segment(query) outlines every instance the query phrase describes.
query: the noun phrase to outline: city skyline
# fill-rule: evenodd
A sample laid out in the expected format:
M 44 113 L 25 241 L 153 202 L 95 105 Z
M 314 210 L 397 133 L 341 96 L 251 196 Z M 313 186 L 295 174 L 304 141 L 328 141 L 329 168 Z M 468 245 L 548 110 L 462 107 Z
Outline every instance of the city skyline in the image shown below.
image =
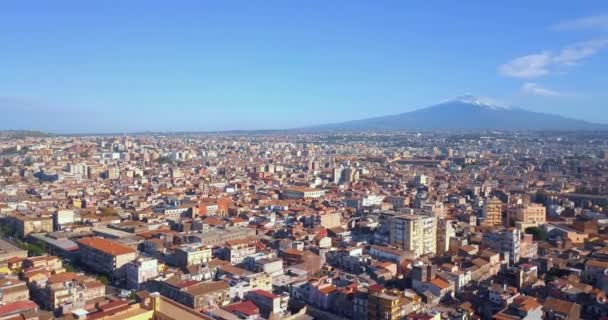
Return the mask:
M 467 93 L 490 97 L 507 105 L 599 123 L 608 123 L 608 116 L 603 110 L 607 97 L 605 92 L 608 38 L 608 5 L 599 1 L 569 4 L 546 10 L 552 3 L 545 1 L 520 6 L 481 2 L 442 4 L 447 10 L 437 10 L 438 3 L 416 5 L 390 1 L 374 4 L 358 2 L 314 2 L 301 3 L 261 2 L 240 2 L 233 4 L 186 1 L 171 6 L 156 2 L 132 2 L 115 6 L 93 2 L 59 1 L 52 4 L 5 4 L 0 16 L 0 34 L 5 48 L 0 54 L 0 109 L 4 116 L 0 130 L 38 130 L 56 133 L 99 133 L 157 131 L 161 132 L 288 129 L 409 112 Z

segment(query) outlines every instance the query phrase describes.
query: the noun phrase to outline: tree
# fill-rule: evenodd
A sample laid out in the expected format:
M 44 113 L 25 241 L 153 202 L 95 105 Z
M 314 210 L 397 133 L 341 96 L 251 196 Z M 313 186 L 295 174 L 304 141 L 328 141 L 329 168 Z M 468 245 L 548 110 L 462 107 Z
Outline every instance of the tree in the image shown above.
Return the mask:
M 547 240 L 548 236 L 546 231 L 544 229 L 537 227 L 529 227 L 525 229 L 525 233 L 528 234 L 532 234 L 535 241 L 543 241 Z
M 26 245 L 28 252 L 29 255 L 32 256 L 40 256 L 45 254 L 46 252 L 45 244 L 43 243 L 31 243 Z
M 109 282 L 107 276 L 103 275 L 99 275 L 98 277 L 97 275 L 97 280 L 101 282 L 105 285 L 107 285 Z

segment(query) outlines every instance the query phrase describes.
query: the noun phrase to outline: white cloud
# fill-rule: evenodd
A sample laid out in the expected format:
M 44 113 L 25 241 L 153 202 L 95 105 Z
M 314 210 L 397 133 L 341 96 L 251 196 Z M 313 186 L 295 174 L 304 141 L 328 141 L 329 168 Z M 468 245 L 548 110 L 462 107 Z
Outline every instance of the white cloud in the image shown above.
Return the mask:
M 608 45 L 608 39 L 597 39 L 572 45 L 565 48 L 561 50 L 559 54 L 552 58 L 554 62 L 560 64 L 571 64 L 576 62 L 579 60 L 595 55 L 599 51 Z
M 562 49 L 558 52 L 545 51 L 540 53 L 528 55 L 516 58 L 498 67 L 498 72 L 503 76 L 519 78 L 535 78 L 549 74 L 556 68 L 574 65 L 586 58 L 593 56 L 606 47 L 608 47 L 608 39 L 597 39 L 570 45 Z
M 551 54 L 547 52 L 543 52 L 543 53 L 527 55 L 514 59 L 507 63 L 500 66 L 499 69 L 499 73 L 505 76 L 521 78 L 533 78 L 549 74 L 548 67 L 551 61 Z
M 596 29 L 608 29 L 608 14 L 602 14 L 598 15 L 590 16 L 572 20 L 566 21 L 561 22 L 553 26 L 553 29 L 558 31 L 571 30 Z
M 538 96 L 549 97 L 562 96 L 563 94 L 554 90 L 543 87 L 535 83 L 529 82 L 523 84 L 521 90 L 523 93 Z

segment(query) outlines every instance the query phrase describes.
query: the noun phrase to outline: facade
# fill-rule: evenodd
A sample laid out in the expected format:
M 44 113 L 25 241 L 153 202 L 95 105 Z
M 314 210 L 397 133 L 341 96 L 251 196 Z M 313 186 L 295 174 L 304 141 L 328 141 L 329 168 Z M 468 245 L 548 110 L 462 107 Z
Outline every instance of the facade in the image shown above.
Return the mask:
M 508 255 L 510 263 L 514 264 L 518 262 L 520 257 L 521 231 L 515 228 L 508 228 L 510 229 L 492 230 L 494 231 L 484 232 L 482 240 L 482 245 L 485 249 L 489 249 L 501 253 Z
M 0 280 L 0 304 L 4 305 L 12 303 L 29 299 L 30 293 L 26 283 L 15 278 L 5 278 Z
M 136 259 L 137 253 L 134 249 L 114 241 L 96 237 L 89 237 L 78 240 L 80 256 L 80 262 L 89 268 L 97 272 L 109 275 L 113 278 L 123 278 L 127 275 L 125 265 Z
M 158 276 L 158 263 L 156 259 L 152 258 L 139 258 L 126 264 L 126 272 L 127 288 L 134 290 L 139 290 L 141 285 L 150 279 L 154 278 Z
M 300 187 L 293 187 L 283 191 L 282 195 L 284 199 L 296 199 L 315 198 L 319 198 L 325 196 L 325 191 L 323 190 L 310 188 Z
M 32 233 L 42 233 L 53 232 L 53 218 L 50 216 L 28 216 L 22 215 L 16 214 L 18 215 L 11 215 L 7 217 L 7 221 L 14 229 L 21 238 L 25 238 L 27 236 Z
M 497 197 L 493 197 L 485 200 L 483 208 L 483 219 L 484 217 L 483 225 L 488 226 L 499 226 L 503 225 L 502 218 L 502 203 Z
M 227 241 L 227 259 L 230 263 L 235 264 L 239 264 L 244 261 L 247 257 L 252 255 L 256 253 L 256 249 L 255 244 L 248 239 L 241 240 L 237 240 Z
M 389 290 L 383 289 L 379 291 L 370 293 L 369 292 L 367 304 L 367 320 L 398 320 L 403 318 L 406 314 L 406 308 L 410 302 L 403 294 L 403 292 L 396 290 Z
M 58 315 L 65 314 L 76 309 L 82 309 L 89 300 L 100 297 L 105 296 L 105 285 L 101 282 L 87 276 L 69 272 L 65 272 L 50 276 L 46 281 L 35 284 L 32 288 L 34 298 L 46 309 L 52 310 Z
M 210 247 L 194 244 L 196 245 L 184 245 L 176 249 L 175 248 L 174 257 L 175 263 L 177 267 L 184 267 L 206 263 L 212 259 L 212 251 Z
M 439 219 L 437 229 L 437 254 L 444 254 L 448 252 L 450 248 L 450 239 L 456 235 L 455 230 L 453 225 L 454 221 L 450 220 L 443 219 Z
M 417 257 L 425 254 L 437 252 L 436 244 L 437 236 L 437 218 L 423 215 L 411 215 L 401 215 L 392 217 L 388 222 L 388 229 L 389 233 L 388 242 L 390 245 L 394 245 L 401 248 L 406 251 L 410 251 Z
M 230 302 L 230 285 L 223 281 L 202 282 L 187 280 L 183 280 L 176 276 L 166 279 L 150 280 L 147 285 L 150 291 L 158 292 L 162 295 L 172 300 L 191 308 L 199 310 L 202 309 L 210 309 L 225 306 Z
M 546 209 L 544 205 L 538 204 L 521 204 L 513 207 L 509 209 L 509 220 L 515 220 L 516 226 L 522 230 L 524 230 L 529 227 L 539 226 L 546 223 Z
M 271 316 L 269 315 L 281 316 L 287 313 L 288 301 L 288 296 L 283 296 L 274 294 L 271 292 L 257 289 L 248 292 L 246 296 L 247 299 L 253 301 L 255 305 L 259 307 L 261 314 L 266 318 Z

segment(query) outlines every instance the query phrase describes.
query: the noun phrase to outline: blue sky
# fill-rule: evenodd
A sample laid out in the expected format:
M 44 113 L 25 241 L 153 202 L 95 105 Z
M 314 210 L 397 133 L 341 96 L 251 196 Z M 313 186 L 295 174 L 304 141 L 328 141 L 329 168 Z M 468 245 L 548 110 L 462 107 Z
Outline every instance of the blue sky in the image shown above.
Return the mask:
M 0 129 L 32 129 L 69 133 L 95 132 L 174 131 L 288 128 L 404 112 L 431 105 L 448 98 L 468 93 L 498 100 L 511 105 L 608 124 L 608 5 L 607 1 L 340 1 L 202 1 L 25 1 L 0 2 Z

